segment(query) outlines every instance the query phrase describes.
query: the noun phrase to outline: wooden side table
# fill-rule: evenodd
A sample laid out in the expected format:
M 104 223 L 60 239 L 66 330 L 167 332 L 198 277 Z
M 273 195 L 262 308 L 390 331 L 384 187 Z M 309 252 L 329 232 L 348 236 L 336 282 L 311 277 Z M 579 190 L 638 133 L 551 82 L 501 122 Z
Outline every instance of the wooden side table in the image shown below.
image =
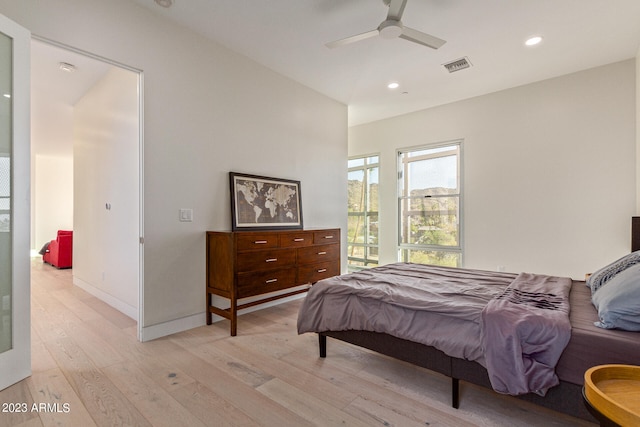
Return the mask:
M 601 426 L 640 426 L 640 366 L 612 364 L 592 367 L 585 372 L 585 384 L 583 390 L 583 396 L 586 407 L 595 418 L 599 421 Z

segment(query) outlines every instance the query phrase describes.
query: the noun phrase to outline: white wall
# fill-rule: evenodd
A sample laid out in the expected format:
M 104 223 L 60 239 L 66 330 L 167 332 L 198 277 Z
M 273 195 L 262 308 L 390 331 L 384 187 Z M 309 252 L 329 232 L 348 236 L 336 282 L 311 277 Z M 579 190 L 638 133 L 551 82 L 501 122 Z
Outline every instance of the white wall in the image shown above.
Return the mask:
M 635 60 L 618 63 L 352 128 L 349 132 L 349 155 L 381 153 L 380 201 L 381 205 L 381 262 L 386 263 L 396 261 L 396 149 L 463 138 L 464 216 L 464 263 L 466 267 L 494 270 L 500 265 L 513 272 L 524 271 L 580 277 L 630 251 L 630 217 L 634 214 L 636 203 L 635 120 Z
M 31 135 L 32 145 L 63 147 L 68 148 L 57 149 L 55 154 L 50 152 L 36 156 L 32 149 L 32 180 L 31 191 L 32 197 L 31 248 L 38 252 L 44 244 L 56 237 L 57 229 L 73 229 L 73 160 L 72 155 L 73 135 L 72 131 L 73 115 L 73 107 L 60 102 L 44 94 L 38 88 L 32 89 L 31 118 Z
M 134 72 L 114 67 L 74 105 L 74 193 L 75 197 L 74 214 L 74 283 L 104 300 L 133 318 L 138 318 L 139 245 L 139 141 L 138 75 Z
M 204 323 L 205 249 L 205 231 L 230 229 L 228 171 L 234 171 L 301 180 L 304 220 L 306 227 L 340 227 L 345 231 L 347 132 L 347 107 L 317 93 L 181 27 L 174 25 L 126 0 L 69 0 L 58 2 L 0 0 L 0 12 L 38 35 L 142 70 L 144 74 L 144 254 L 143 339 Z M 193 208 L 194 222 L 180 224 L 178 217 L 179 208 Z
M 57 230 L 73 230 L 74 221 L 73 216 L 73 158 L 41 155 L 36 155 L 32 176 L 35 175 L 32 192 L 34 201 L 32 213 L 35 226 L 32 231 L 34 244 L 31 248 L 39 251 L 44 244 L 56 238 Z

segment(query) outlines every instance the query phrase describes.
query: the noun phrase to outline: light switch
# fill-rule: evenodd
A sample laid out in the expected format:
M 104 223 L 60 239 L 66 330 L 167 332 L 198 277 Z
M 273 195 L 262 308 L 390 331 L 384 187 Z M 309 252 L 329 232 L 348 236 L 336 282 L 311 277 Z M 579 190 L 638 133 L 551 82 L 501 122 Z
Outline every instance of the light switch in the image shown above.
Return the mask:
M 179 217 L 181 222 L 192 222 L 193 220 L 193 209 L 187 209 L 181 208 L 179 211 Z

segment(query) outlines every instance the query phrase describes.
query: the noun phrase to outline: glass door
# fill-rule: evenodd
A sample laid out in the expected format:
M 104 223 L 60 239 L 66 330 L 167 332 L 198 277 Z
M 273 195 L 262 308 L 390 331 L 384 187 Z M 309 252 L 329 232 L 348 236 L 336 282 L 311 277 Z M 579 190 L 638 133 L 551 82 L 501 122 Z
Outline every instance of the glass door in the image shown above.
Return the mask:
M 0 14 L 0 390 L 5 388 L 31 375 L 30 346 L 30 193 L 29 189 L 30 171 L 30 112 L 29 108 L 30 92 L 30 33 Z

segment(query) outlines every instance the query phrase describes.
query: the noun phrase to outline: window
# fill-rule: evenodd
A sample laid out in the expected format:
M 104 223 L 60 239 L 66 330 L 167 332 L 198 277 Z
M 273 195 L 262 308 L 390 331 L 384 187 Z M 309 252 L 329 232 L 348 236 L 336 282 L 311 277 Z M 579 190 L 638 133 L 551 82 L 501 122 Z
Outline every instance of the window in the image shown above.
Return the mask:
M 461 141 L 398 151 L 399 167 L 399 261 L 452 266 L 460 266 L 462 261 L 460 208 L 461 204 L 461 184 L 460 173 Z
M 353 271 L 372 266 L 378 265 L 378 209 L 379 167 L 379 156 L 374 155 L 363 157 L 351 158 L 348 162 L 348 234 L 347 238 L 348 270 Z

